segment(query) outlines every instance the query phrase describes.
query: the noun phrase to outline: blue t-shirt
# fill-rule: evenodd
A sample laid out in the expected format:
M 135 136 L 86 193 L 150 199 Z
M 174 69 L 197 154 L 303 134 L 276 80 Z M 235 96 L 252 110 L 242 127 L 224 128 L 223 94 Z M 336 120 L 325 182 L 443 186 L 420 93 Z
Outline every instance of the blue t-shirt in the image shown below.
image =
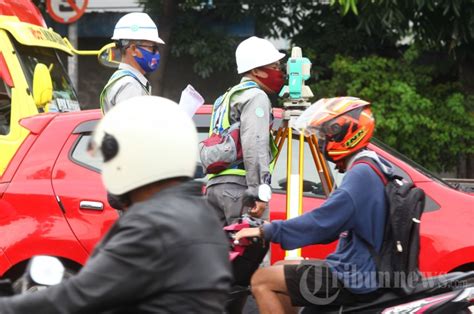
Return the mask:
M 370 244 L 379 252 L 382 244 L 385 224 L 386 208 L 386 200 L 383 181 L 368 164 L 357 164 L 346 173 L 340 186 L 333 192 L 322 206 L 293 219 L 282 221 L 275 221 L 264 226 L 265 238 L 271 242 L 280 243 L 283 249 L 293 249 L 315 244 L 325 244 L 340 239 L 335 251 L 327 257 L 326 261 L 331 269 L 335 272 L 346 288 L 358 294 L 368 293 L 377 289 L 376 272 L 376 267 L 366 243 Z M 385 167 L 389 166 L 384 162 Z

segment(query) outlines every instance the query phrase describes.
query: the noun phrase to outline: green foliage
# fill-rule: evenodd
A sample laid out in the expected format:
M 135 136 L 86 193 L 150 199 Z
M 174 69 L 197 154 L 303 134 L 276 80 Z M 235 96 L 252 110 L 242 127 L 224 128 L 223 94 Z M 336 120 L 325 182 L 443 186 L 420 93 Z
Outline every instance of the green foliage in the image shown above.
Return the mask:
M 294 29 L 285 22 L 288 10 L 294 9 L 296 13 L 291 16 L 292 21 L 298 21 L 300 17 L 299 11 L 288 2 L 268 0 L 249 1 L 239 0 L 214 0 L 210 6 L 207 1 L 189 0 L 140 0 L 145 6 L 146 11 L 161 20 L 166 13 L 165 6 L 177 6 L 172 17 L 166 17 L 173 22 L 171 33 L 171 52 L 175 57 L 184 56 L 191 57 L 194 62 L 193 71 L 203 78 L 209 77 L 214 71 L 221 70 L 235 71 L 235 50 L 242 37 L 229 35 L 229 26 L 238 24 L 243 22 L 253 25 L 258 36 L 278 36 L 284 33 L 291 33 Z
M 405 58 L 391 59 L 375 56 L 365 57 L 357 60 L 350 57 L 337 56 L 331 66 L 334 74 L 332 79 L 322 81 L 311 87 L 318 98 L 345 95 L 352 95 L 370 101 L 377 121 L 376 136 L 389 145 L 429 168 L 437 171 L 450 170 L 456 166 L 460 154 L 474 153 L 474 119 L 473 115 L 474 107 L 474 97 L 463 95 L 460 91 L 460 86 L 450 83 L 434 83 L 431 77 L 433 70 L 428 67 L 417 65 L 413 62 L 417 52 L 409 50 Z
M 209 77 L 214 71 L 221 70 L 228 70 L 230 71 L 235 69 L 234 52 L 237 45 L 237 39 L 225 35 L 225 30 L 218 27 L 211 27 L 213 22 L 217 26 L 220 22 L 231 23 L 240 20 L 244 16 L 240 10 L 234 6 L 226 6 L 222 9 L 216 9 L 216 7 L 207 6 L 203 1 L 191 0 L 147 0 L 141 1 L 145 6 L 146 11 L 153 16 L 158 18 L 159 21 L 164 19 L 165 15 L 170 13 L 163 9 L 167 6 L 177 6 L 173 16 L 166 16 L 167 21 L 171 21 L 173 25 L 167 25 L 171 30 L 170 39 L 166 48 L 170 50 L 172 55 L 176 57 L 191 57 L 193 61 L 193 71 L 203 78 Z
M 467 53 L 472 53 L 474 45 L 474 1 L 470 0 L 449 0 L 445 1 L 433 0 L 378 0 L 374 1 L 358 1 L 359 7 L 359 27 L 370 33 L 393 31 L 401 36 L 413 36 L 415 42 L 421 43 L 427 47 L 431 48 L 442 49 L 461 56 Z
M 301 30 L 292 37 L 292 43 L 297 46 L 302 47 L 304 55 L 313 61 L 314 78 L 318 79 L 330 75 L 330 71 L 329 66 L 333 61 L 336 54 L 351 56 L 358 58 L 370 54 L 380 54 L 385 52 L 395 46 L 397 38 L 388 34 L 382 36 L 370 35 L 363 30 L 357 28 L 359 21 L 353 14 L 341 15 L 340 8 L 321 4 L 316 4 L 305 19 L 301 23 Z
M 235 71 L 234 50 L 243 37 L 230 36 L 226 26 L 244 21 L 254 23 L 255 35 L 262 37 L 278 37 L 291 38 L 292 44 L 302 47 L 304 55 L 313 61 L 313 78 L 316 83 L 313 88 L 318 98 L 349 94 L 372 101 L 378 121 L 377 132 L 378 137 L 419 162 L 435 170 L 447 170 L 455 166 L 461 154 L 473 159 L 474 105 L 474 61 L 474 0 L 330 0 L 330 6 L 319 1 L 271 0 L 213 0 L 212 5 L 202 0 L 140 0 L 145 6 L 147 11 L 158 18 L 160 28 L 167 25 L 171 31 L 170 39 L 164 49 L 171 49 L 173 56 L 189 56 L 194 60 L 193 70 L 202 77 L 210 77 L 215 70 Z M 472 170 L 468 170 L 467 176 L 473 176 Z
M 234 54 L 236 46 L 243 38 L 229 35 L 225 26 L 244 21 L 253 23 L 256 35 L 262 37 L 278 37 L 282 36 L 290 38 L 301 30 L 302 24 L 309 20 L 308 15 L 321 7 L 320 1 L 297 1 L 287 0 L 283 1 L 267 0 L 213 0 L 210 6 L 207 1 L 195 0 L 139 0 L 145 6 L 145 10 L 160 21 L 165 17 L 165 7 L 174 6 L 178 7 L 173 16 L 166 16 L 167 20 L 171 20 L 173 24 L 171 32 L 171 53 L 175 56 L 188 56 L 194 59 L 193 71 L 204 78 L 208 77 L 216 70 L 235 70 Z M 348 0 L 348 4 L 339 1 L 333 7 L 336 11 L 346 10 L 347 5 L 354 10 L 356 0 Z
M 186 32 L 180 31 L 173 32 L 173 41 L 180 43 L 171 47 L 171 52 L 175 57 L 188 56 L 192 57 L 194 61 L 193 66 L 193 71 L 198 74 L 203 78 L 209 77 L 214 71 L 219 70 L 235 71 L 236 66 L 233 58 L 237 44 L 237 39 L 226 36 L 218 30 L 210 30 L 209 27 L 205 27 L 205 22 L 199 20 L 196 15 L 185 15 L 179 19 L 177 29 L 186 29 Z
M 350 9 L 356 16 L 358 13 L 357 4 L 357 0 L 338 0 L 337 3 L 341 6 L 343 7 L 343 12 L 342 12 L 344 15 L 348 13 Z M 336 0 L 331 0 L 330 3 L 332 5 L 336 4 Z

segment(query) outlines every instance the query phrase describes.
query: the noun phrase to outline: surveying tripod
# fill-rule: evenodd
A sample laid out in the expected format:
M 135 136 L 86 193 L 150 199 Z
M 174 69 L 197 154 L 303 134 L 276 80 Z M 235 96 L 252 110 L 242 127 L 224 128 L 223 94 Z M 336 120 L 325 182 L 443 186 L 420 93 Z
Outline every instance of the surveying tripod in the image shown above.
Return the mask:
M 311 64 L 308 59 L 302 57 L 300 48 L 294 47 L 292 51 L 292 55 L 287 64 L 287 71 L 289 78 L 289 85 L 284 87 L 280 95 L 289 94 L 283 105 L 283 110 L 282 125 L 278 129 L 274 139 L 278 149 L 275 159 L 275 164 L 285 143 L 287 141 L 287 170 L 286 207 L 287 219 L 297 217 L 303 213 L 303 190 L 304 168 L 304 144 L 307 143 L 311 152 L 317 171 L 321 181 L 323 190 L 326 196 L 330 194 L 333 188 L 333 181 L 326 162 L 319 148 L 317 138 L 314 134 L 305 136 L 303 132 L 296 132 L 298 137 L 298 170 L 297 174 L 293 174 L 293 145 L 292 141 L 294 132 L 292 128 L 293 121 L 300 116 L 303 111 L 311 105 L 307 100 L 313 96 L 310 88 L 304 85 L 304 80 L 309 78 L 309 72 Z M 296 259 L 301 257 L 301 249 L 286 251 L 286 259 Z M 291 84 L 298 85 L 292 88 Z

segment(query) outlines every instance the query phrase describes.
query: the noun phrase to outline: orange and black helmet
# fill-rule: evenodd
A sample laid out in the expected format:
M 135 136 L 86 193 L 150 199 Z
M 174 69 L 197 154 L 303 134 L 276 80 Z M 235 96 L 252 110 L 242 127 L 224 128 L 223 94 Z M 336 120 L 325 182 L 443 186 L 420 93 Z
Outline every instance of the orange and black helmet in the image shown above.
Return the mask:
M 369 102 L 353 97 L 338 97 L 334 98 L 321 99 L 308 108 L 297 120 L 295 124 L 295 128 L 302 130 L 307 134 L 315 134 L 322 147 L 323 152 L 327 159 L 333 162 L 339 161 L 351 155 L 367 146 L 373 134 L 375 126 L 375 121 L 370 106 Z

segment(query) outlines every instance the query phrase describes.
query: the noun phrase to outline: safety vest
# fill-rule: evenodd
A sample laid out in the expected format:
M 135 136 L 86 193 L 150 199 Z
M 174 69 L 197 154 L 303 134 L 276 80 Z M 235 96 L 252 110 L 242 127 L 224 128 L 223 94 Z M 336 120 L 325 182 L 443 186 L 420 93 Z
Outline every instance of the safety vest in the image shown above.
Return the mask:
M 116 82 L 122 78 L 126 76 L 130 76 L 134 78 L 142 87 L 146 92 L 148 94 L 150 93 L 149 92 L 145 85 L 143 85 L 139 79 L 132 71 L 125 69 L 120 69 L 116 71 L 115 71 L 103 89 L 100 95 L 100 106 L 103 114 L 105 114 L 104 107 L 104 101 L 106 93 L 111 86 Z
M 209 133 L 210 137 L 213 133 L 222 135 L 222 132 L 230 127 L 230 102 L 233 95 L 244 90 L 252 88 L 259 88 L 258 84 L 252 81 L 245 81 L 233 87 L 215 101 L 212 112 Z M 217 174 L 213 174 L 209 175 L 209 179 L 217 176 L 228 175 L 234 175 L 245 176 L 246 172 L 244 169 L 240 169 L 237 164 L 231 168 L 224 170 Z M 272 160 L 269 166 L 270 173 L 273 172 L 275 162 L 275 158 L 278 152 L 278 149 L 271 133 L 269 134 L 270 140 L 270 147 L 272 156 Z

